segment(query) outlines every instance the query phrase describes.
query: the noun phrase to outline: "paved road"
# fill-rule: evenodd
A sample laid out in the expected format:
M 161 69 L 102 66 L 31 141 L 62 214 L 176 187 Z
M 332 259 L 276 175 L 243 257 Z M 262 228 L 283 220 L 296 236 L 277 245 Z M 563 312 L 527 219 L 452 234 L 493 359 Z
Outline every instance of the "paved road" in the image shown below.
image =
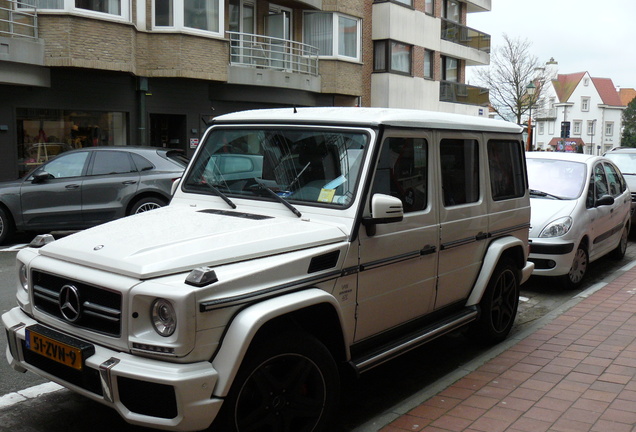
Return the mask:
M 459 334 L 452 334 L 365 373 L 359 380 L 345 385 L 341 401 L 341 410 L 337 427 L 334 432 L 358 432 L 374 430 L 374 418 L 435 385 L 476 358 L 488 355 L 491 349 L 473 345 Z M 31 373 L 24 375 L 13 372 L 0 358 L 0 431 L 23 432 L 78 432 L 87 430 L 133 432 L 149 430 L 125 424 L 115 412 L 101 405 L 64 390 L 48 393 L 38 397 L 14 392 L 45 382 Z M 548 280 L 533 278 L 522 287 L 519 312 L 511 337 L 520 333 L 544 316 L 595 284 L 612 277 L 615 272 L 636 259 L 636 243 L 630 242 L 626 257 L 619 262 L 604 258 L 592 264 L 585 285 L 578 291 L 563 291 Z M 0 252 L 0 311 L 5 311 L 14 304 L 15 277 L 13 263 L 15 252 Z M 4 353 L 6 341 L 5 333 L 0 331 L 1 349 Z M 11 406 L 2 408 L 2 400 Z M 22 401 L 13 405 L 11 399 Z

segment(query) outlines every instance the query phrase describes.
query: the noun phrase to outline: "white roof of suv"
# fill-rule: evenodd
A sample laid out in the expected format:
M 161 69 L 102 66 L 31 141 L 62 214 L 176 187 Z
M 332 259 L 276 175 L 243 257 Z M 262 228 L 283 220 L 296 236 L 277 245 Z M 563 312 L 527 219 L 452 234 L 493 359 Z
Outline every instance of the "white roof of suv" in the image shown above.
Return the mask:
M 499 132 L 510 133 L 520 133 L 523 129 L 519 125 L 501 120 L 466 115 L 407 109 L 343 107 L 323 107 L 291 108 L 267 109 L 242 111 L 219 116 L 214 119 L 214 123 L 257 122 L 320 123 L 367 126 L 380 124 L 399 127 L 409 127 Z

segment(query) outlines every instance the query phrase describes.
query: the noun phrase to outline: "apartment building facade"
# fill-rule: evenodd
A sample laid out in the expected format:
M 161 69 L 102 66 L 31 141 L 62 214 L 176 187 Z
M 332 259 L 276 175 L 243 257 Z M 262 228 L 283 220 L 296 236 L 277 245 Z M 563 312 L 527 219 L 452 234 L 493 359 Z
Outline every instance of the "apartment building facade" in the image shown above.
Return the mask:
M 587 71 L 569 74 L 558 74 L 550 82 L 544 93 L 544 105 L 538 107 L 533 119 L 536 122 L 533 147 L 538 150 L 557 151 L 578 151 L 587 154 L 602 154 L 614 147 L 620 146 L 622 125 L 622 113 L 625 107 L 611 79 L 592 77 Z M 569 132 L 562 132 L 562 127 Z M 561 135 L 570 135 L 565 138 Z
M 370 105 L 431 110 L 483 116 L 488 116 L 488 90 L 466 84 L 466 67 L 490 64 L 490 36 L 466 26 L 468 13 L 491 11 L 491 0 L 460 1 L 456 0 L 393 0 L 373 3 L 372 26 L 369 51 L 373 51 L 373 58 L 370 88 Z
M 193 154 L 208 121 L 215 116 L 236 110 L 293 106 L 382 106 L 440 110 L 481 115 L 487 104 L 487 91 L 463 85 L 466 65 L 489 63 L 489 37 L 465 27 L 467 13 L 490 10 L 490 0 L 398 0 L 384 1 L 352 0 L 73 0 L 0 0 L 0 180 L 16 179 L 28 169 L 67 149 L 98 145 L 146 145 L 181 148 Z

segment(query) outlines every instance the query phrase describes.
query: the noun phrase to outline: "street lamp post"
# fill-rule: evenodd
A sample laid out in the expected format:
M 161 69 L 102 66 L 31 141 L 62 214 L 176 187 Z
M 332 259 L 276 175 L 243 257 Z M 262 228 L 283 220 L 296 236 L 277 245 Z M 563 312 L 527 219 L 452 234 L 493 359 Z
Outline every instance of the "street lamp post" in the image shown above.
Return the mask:
M 528 124 L 528 134 L 526 146 L 526 151 L 532 150 L 533 137 L 532 122 L 532 106 L 534 102 L 533 99 L 536 89 L 534 82 L 530 82 L 526 88 L 527 94 L 530 99 L 529 111 Z

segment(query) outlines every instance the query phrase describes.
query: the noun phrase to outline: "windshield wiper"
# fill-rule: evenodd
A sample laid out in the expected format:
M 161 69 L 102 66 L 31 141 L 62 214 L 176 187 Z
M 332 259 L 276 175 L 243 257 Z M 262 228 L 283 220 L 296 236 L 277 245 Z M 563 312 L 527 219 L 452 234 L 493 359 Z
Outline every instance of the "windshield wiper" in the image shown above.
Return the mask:
M 232 209 L 236 209 L 237 207 L 235 203 L 226 195 L 217 188 L 217 187 L 210 183 L 205 183 L 209 189 L 211 189 L 214 193 L 225 201 Z
M 556 195 L 555 195 L 545 192 L 542 191 L 531 189 L 529 191 L 531 195 L 533 195 L 543 197 L 548 197 L 559 200 L 563 200 L 563 198 Z
M 258 189 L 265 191 L 272 197 L 276 200 L 281 203 L 291 211 L 300 219 L 303 215 L 291 204 L 281 196 L 276 193 L 272 189 L 255 178 L 255 180 L 258 185 Z

